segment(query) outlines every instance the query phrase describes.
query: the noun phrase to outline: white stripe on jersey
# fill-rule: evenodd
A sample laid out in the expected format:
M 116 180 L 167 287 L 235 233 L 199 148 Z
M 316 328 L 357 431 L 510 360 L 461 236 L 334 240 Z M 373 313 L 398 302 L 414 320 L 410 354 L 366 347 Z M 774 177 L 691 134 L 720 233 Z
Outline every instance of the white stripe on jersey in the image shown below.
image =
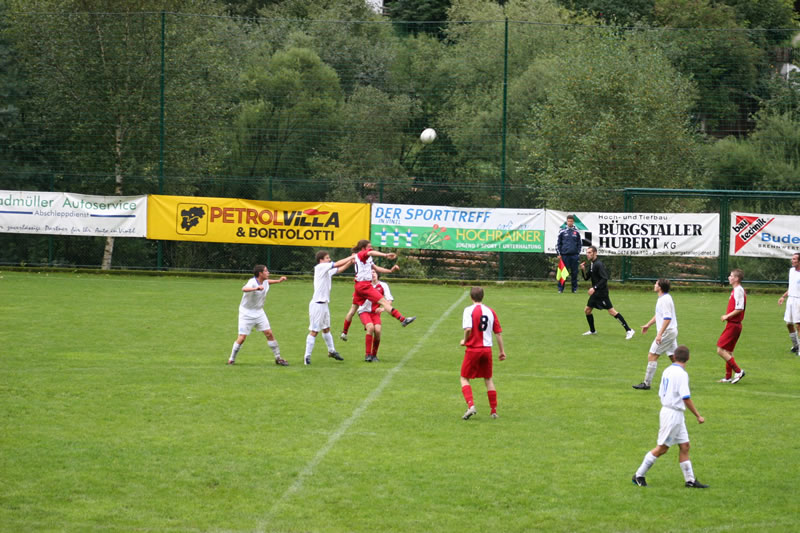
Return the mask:
M 373 261 L 372 257 L 368 255 L 368 250 L 363 250 L 357 254 L 354 262 L 355 270 L 355 282 L 364 281 L 372 282 L 372 271 Z
M 496 320 L 496 316 L 493 310 L 479 302 L 465 308 L 462 319 L 462 325 L 463 329 L 472 329 L 469 339 L 466 341 L 466 346 L 472 348 L 493 347 L 492 334 L 499 329 L 499 323 L 495 324 Z

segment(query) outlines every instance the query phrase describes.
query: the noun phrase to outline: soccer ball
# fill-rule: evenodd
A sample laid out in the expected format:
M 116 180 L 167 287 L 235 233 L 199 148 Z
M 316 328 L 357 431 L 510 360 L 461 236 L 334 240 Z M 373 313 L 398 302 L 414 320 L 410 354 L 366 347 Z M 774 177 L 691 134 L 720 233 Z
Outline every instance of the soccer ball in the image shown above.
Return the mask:
M 434 141 L 437 136 L 436 131 L 432 128 L 425 128 L 420 135 L 420 139 L 424 144 L 428 144 Z

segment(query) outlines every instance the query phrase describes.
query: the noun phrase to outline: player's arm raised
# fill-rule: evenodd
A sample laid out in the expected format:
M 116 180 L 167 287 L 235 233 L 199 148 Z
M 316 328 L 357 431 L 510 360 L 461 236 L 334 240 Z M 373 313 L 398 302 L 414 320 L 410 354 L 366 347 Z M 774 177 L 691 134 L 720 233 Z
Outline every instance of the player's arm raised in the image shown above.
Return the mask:
M 388 253 L 381 252 L 373 249 L 369 249 L 368 255 L 375 257 L 382 257 L 386 258 L 390 260 L 394 260 L 397 258 L 397 254 L 392 252 Z

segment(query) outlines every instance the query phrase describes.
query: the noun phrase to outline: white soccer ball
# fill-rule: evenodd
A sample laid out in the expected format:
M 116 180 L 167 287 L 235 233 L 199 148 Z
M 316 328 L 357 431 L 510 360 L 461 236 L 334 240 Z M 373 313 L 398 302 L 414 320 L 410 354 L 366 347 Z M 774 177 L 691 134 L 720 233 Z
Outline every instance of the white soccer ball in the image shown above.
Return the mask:
M 434 141 L 437 136 L 436 131 L 432 128 L 425 128 L 420 135 L 420 139 L 424 144 L 428 144 Z

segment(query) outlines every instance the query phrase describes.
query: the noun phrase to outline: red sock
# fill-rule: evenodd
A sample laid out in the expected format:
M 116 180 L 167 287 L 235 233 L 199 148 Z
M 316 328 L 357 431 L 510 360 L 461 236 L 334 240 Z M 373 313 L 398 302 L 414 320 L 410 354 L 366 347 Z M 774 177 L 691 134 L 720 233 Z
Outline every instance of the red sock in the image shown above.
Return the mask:
M 726 361 L 725 379 L 730 379 L 732 376 L 733 370 L 731 365 L 730 362 Z
M 373 350 L 372 352 L 373 346 L 373 336 L 369 334 L 366 334 L 365 339 L 365 354 L 368 355 L 374 355 Z
M 395 318 L 400 321 L 403 321 L 405 318 L 398 310 L 393 308 L 391 312 L 391 315 Z
M 739 373 L 741 372 L 741 369 L 735 361 L 734 357 L 732 356 L 729 361 L 729 363 L 734 372 Z
M 496 412 L 497 404 L 497 394 L 496 390 L 488 390 L 487 393 L 492 414 Z
M 373 356 L 377 356 L 378 351 L 380 344 L 380 338 L 375 336 L 374 335 L 372 342 L 372 354 Z
M 474 403 L 472 390 L 470 385 L 464 385 L 466 386 L 462 386 L 462 393 L 465 399 L 468 406 L 469 407 L 475 406 L 474 405 Z
M 350 324 L 351 326 L 351 321 L 345 319 L 343 329 L 343 333 L 347 334 L 349 330 Z

